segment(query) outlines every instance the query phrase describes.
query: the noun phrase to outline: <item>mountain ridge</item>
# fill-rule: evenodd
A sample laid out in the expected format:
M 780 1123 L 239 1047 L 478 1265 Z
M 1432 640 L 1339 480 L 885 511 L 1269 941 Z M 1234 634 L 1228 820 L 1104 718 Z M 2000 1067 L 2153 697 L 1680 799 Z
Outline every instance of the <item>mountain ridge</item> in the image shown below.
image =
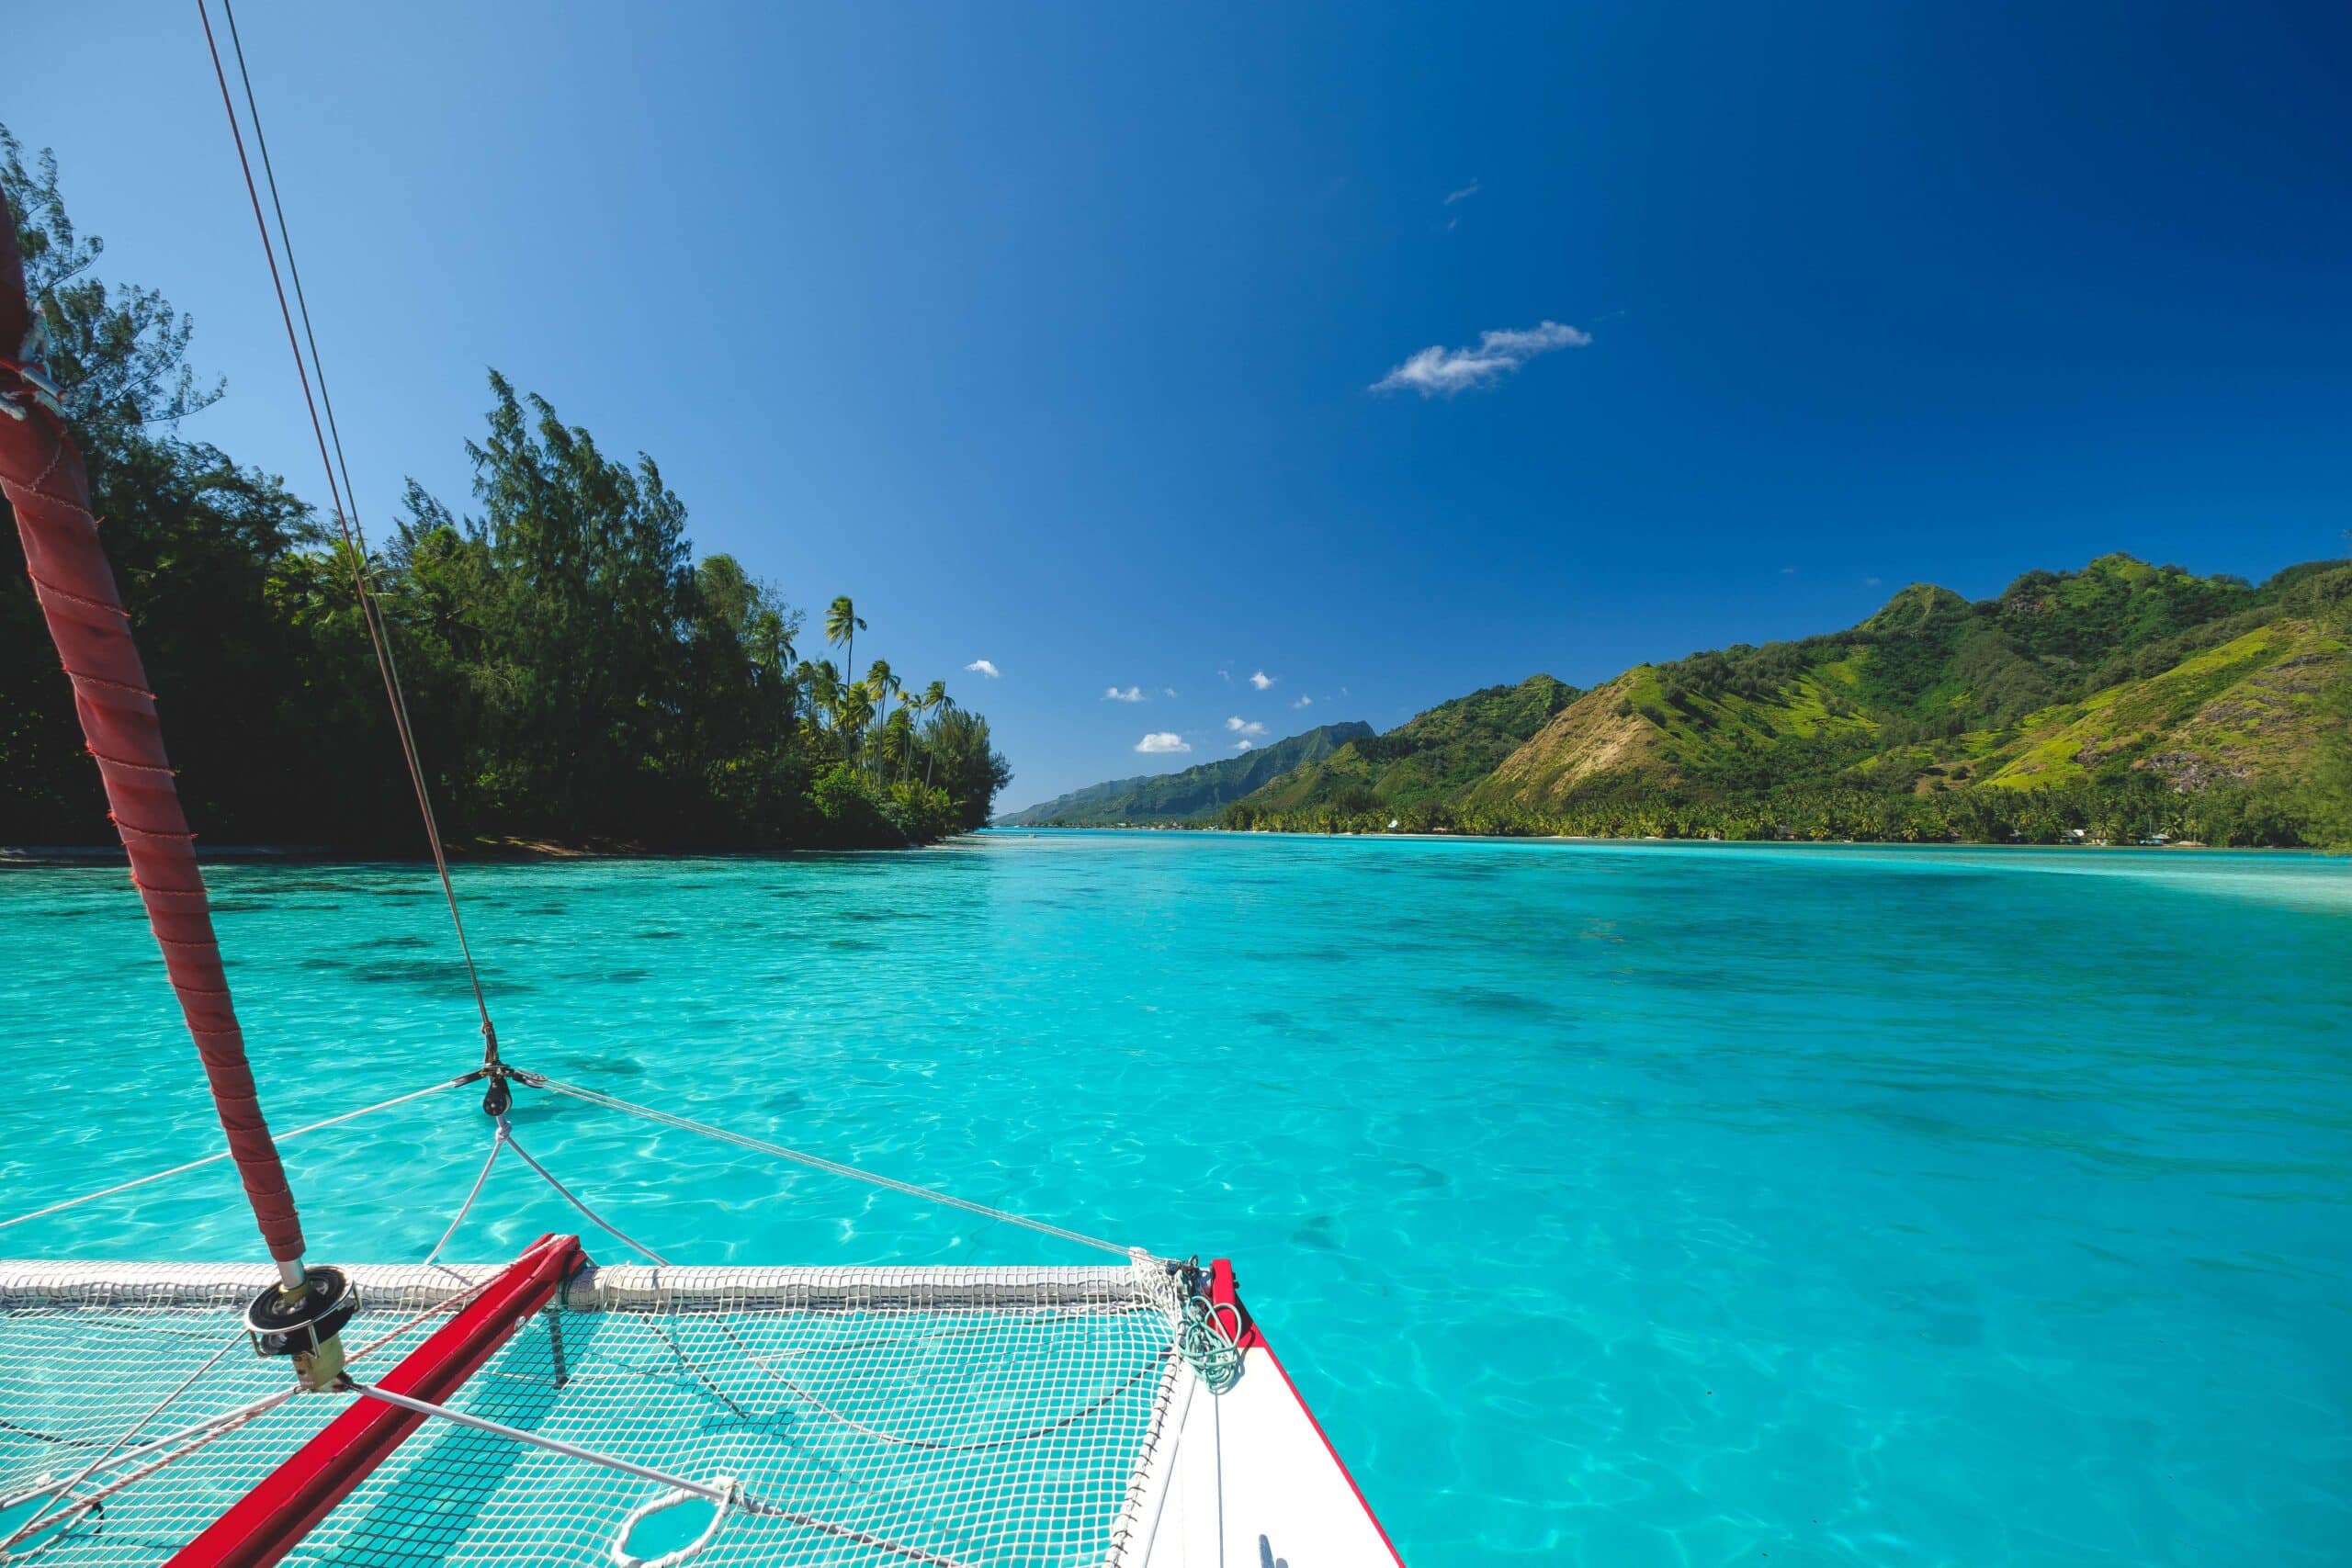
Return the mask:
M 1854 627 L 1790 641 L 1730 647 L 1634 667 L 1582 693 L 1542 676 L 1461 697 L 1268 783 L 1219 814 L 1227 828 L 1589 833 L 1604 835 L 2050 840 L 2075 832 L 2248 843 L 2336 842 L 2352 830 L 2352 565 L 2323 561 L 2288 568 L 2260 584 L 2150 565 L 2119 552 L 2070 572 L 2028 571 L 1993 599 L 1973 602 L 1935 584 L 1910 584 Z M 1422 754 L 1432 734 L 1467 727 L 1479 733 L 1439 775 L 1401 772 L 1380 758 Z M 1541 719 L 1500 755 L 1493 746 L 1540 712 Z M 1496 705 L 1532 687 L 1541 700 Z
M 1321 726 L 1236 755 L 1170 773 L 1105 781 L 994 818 L 996 826 L 1151 826 L 1213 818 L 1218 810 L 1281 774 L 1312 762 L 1356 739 L 1373 737 L 1372 726 L 1362 721 L 1343 721 Z

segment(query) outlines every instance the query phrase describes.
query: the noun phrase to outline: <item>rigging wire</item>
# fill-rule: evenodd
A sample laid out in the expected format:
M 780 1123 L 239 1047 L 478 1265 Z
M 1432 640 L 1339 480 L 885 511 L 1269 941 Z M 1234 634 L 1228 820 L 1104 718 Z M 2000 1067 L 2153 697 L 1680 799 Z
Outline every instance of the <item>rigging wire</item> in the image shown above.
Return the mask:
M 277 225 L 277 243 L 273 243 L 205 0 L 196 1 L 309 414 L 345 551 L 351 563 L 355 589 L 392 713 L 395 727 L 481 1020 L 485 1066 L 500 1065 L 496 1033 L 457 898 L 390 643 L 380 609 L 368 581 L 366 541 L 316 341 L 231 2 L 221 0 Z M 284 248 L 310 356 L 307 364 L 277 259 L 277 247 Z M 322 400 L 327 412 L 322 424 L 319 408 Z M 318 396 L 311 395 L 314 370 Z
M 0 1220 L 2 1230 L 232 1158 L 233 1152 L 223 1148 L 220 1152 Z M 305 1134 L 331 1127 L 448 1089 L 478 1080 L 483 1074 L 475 1071 L 357 1109 L 275 1134 L 274 1141 L 279 1144 Z
M 833 1175 L 844 1177 L 1133 1259 L 1140 1250 L 1023 1215 L 874 1173 L 797 1149 L 627 1100 L 600 1091 L 556 1080 L 538 1073 L 516 1069 L 513 1076 L 521 1083 L 757 1152 L 789 1160 Z

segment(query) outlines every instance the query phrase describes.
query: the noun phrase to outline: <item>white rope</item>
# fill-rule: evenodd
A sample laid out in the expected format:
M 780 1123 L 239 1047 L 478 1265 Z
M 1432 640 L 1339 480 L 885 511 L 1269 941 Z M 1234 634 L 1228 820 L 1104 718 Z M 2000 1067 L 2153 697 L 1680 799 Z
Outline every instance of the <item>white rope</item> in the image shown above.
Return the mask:
M 710 1523 L 699 1536 L 684 1546 L 650 1560 L 637 1558 L 627 1551 L 627 1545 L 637 1525 L 654 1515 L 691 1501 L 701 1493 L 681 1487 L 660 1493 L 631 1508 L 617 1528 L 608 1551 L 616 1568 L 675 1568 L 699 1555 L 716 1538 L 728 1518 L 738 1485 L 733 1477 L 718 1476 L 726 1495 L 715 1507 Z
M 69 1499 L 73 1489 L 96 1472 L 144 1427 L 243 1341 L 242 1337 L 231 1339 L 180 1382 L 172 1392 L 138 1419 L 78 1473 L 50 1490 L 51 1502 L 43 1505 L 34 1515 L 0 1542 L 0 1562 L 6 1562 L 10 1550 L 37 1532 L 48 1522 L 63 1516 L 52 1513 L 58 1501 Z M 76 1503 L 76 1508 L 89 1506 Z
M 543 1167 L 514 1137 L 503 1116 L 500 1120 L 500 1137 L 535 1171 L 579 1212 L 602 1229 L 659 1267 L 669 1267 L 669 1260 L 634 1239 L 597 1214 Z
M 628 1461 L 386 1390 L 379 1386 L 353 1381 L 348 1384 L 351 1392 L 422 1415 L 435 1416 L 571 1458 L 647 1480 L 667 1487 L 688 1492 L 715 1503 L 725 1504 L 730 1495 L 726 1487 L 686 1479 Z
M 225 1151 L 43 1207 L 0 1222 L 1 1230 L 229 1159 L 232 1153 Z M 362 1108 L 273 1134 L 277 1143 L 349 1122 L 474 1079 L 476 1075 L 469 1074 Z
M 422 1323 L 443 1314 L 454 1314 L 504 1277 L 501 1272 L 488 1275 L 459 1292 L 435 1303 L 348 1354 L 346 1362 L 356 1362 L 396 1339 Z
M 376 1385 L 350 1382 L 351 1392 L 422 1415 L 435 1416 L 563 1456 L 655 1483 L 669 1491 L 630 1510 L 612 1545 L 613 1561 L 623 1568 L 660 1568 L 684 1562 L 708 1545 L 730 1508 L 754 1516 L 776 1518 L 937 1568 L 967 1568 L 957 1561 L 852 1528 L 778 1506 L 748 1495 L 733 1478 L 722 1476 L 713 1483 L 698 1482 L 594 1450 L 391 1392 Z M 719 1515 L 700 1540 L 678 1552 L 640 1564 L 626 1553 L 625 1542 L 636 1521 L 696 1496 L 716 1505 Z
M 482 1189 L 506 1139 L 505 1120 L 502 1117 L 494 1133 L 490 1151 L 463 1202 L 438 1241 L 424 1261 L 424 1266 L 432 1267 L 464 1221 Z M 444 1273 L 456 1273 L 443 1265 Z
M 738 1146 L 795 1162 L 831 1174 L 847 1178 L 1131 1258 L 1134 1248 L 1023 1215 L 866 1171 L 815 1155 L 625 1100 L 600 1091 L 563 1083 L 538 1074 L 517 1071 L 512 1076 L 526 1084 Z
M 77 1506 L 85 1509 L 138 1482 L 277 1407 L 304 1391 L 299 1382 L 290 1382 L 278 1391 L 234 1409 L 207 1418 L 167 1435 L 137 1451 L 142 1454 L 158 1452 L 175 1443 L 184 1445 L 77 1499 Z M 58 1490 L 64 1483 L 44 1484 L 26 1493 L 0 1499 L 0 1509 L 11 1508 Z

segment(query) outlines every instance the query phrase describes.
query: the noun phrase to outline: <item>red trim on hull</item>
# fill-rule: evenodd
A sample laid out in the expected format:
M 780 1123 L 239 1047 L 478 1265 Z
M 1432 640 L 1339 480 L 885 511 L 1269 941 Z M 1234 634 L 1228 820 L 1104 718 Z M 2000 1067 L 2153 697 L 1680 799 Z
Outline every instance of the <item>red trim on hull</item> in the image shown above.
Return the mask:
M 422 1415 L 373 1400 L 359 1398 L 198 1537 L 171 1558 L 165 1568 L 265 1568 L 277 1562 L 369 1474 L 425 1419 Z M 379 1381 L 385 1390 L 439 1404 L 446 1400 L 507 1340 L 524 1320 L 548 1303 L 586 1259 L 577 1236 L 550 1235 L 542 1236 L 480 1295 Z
M 1261 1349 L 1325 1449 L 1397 1568 L 1403 1568 L 1401 1555 L 1330 1439 L 1239 1297 L 1230 1260 L 1218 1258 L 1211 1265 L 1210 1303 L 1221 1318 L 1228 1307 L 1240 1325 L 1236 1343 L 1245 1353 L 1251 1349 Z

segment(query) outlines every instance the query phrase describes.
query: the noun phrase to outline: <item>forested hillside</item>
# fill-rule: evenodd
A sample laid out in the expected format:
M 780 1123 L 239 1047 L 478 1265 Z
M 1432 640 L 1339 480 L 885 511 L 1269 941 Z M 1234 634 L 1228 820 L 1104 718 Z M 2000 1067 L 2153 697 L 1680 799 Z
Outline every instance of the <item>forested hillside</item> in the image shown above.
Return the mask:
M 1442 806 L 1470 791 L 1579 695 L 1577 690 L 1546 675 L 1535 675 L 1518 685 L 1490 687 L 1428 710 L 1384 736 L 1366 734 L 1314 766 L 1301 769 L 1248 797 L 1252 809 L 1277 814 L 1332 808 L 1340 812 L 1412 809 Z
M 1372 765 L 1386 748 L 1418 755 L 1420 737 L 1493 692 L 1461 700 L 1259 790 L 1224 813 L 1226 826 L 1342 829 L 1398 825 L 1420 830 L 2052 841 L 2073 833 L 2132 840 L 2161 834 L 2211 843 L 2345 843 L 2352 830 L 2352 565 L 2320 561 L 2285 570 L 2259 585 L 2108 555 L 2074 572 L 2030 571 L 1996 599 L 1974 603 L 1927 584 L 1903 590 L 1869 620 L 1842 633 L 1758 647 L 1743 645 L 1632 670 L 1562 705 L 1481 775 L 1432 787 L 1426 774 Z
M 1213 819 L 1219 809 L 1271 780 L 1326 756 L 1351 741 L 1368 740 L 1374 733 L 1368 724 L 1353 721 L 1324 726 L 1229 758 L 1166 774 L 1137 776 L 1091 785 L 1000 818 L 1003 826 L 1148 826 Z
M 876 657 L 890 646 L 838 597 L 818 628 L 728 556 L 694 557 L 684 506 L 649 456 L 619 461 L 548 404 L 491 374 L 487 428 L 472 442 L 473 504 L 457 508 L 414 486 L 364 563 L 387 617 L 445 835 L 458 844 L 516 840 L 657 848 L 910 843 L 981 825 L 1008 773 L 982 716 L 956 707 L 942 682 L 911 681 Z M 191 368 L 191 324 L 153 289 L 100 281 L 101 242 L 74 231 L 46 154 L 28 166 L 16 140 L 0 127 L 0 183 L 91 480 L 103 538 L 145 660 L 191 819 L 210 844 L 271 842 L 415 854 L 425 847 L 351 580 L 354 564 L 328 524 L 286 485 L 182 431 L 222 390 Z M 114 834 L 10 525 L 0 547 L 0 844 L 105 844 Z

